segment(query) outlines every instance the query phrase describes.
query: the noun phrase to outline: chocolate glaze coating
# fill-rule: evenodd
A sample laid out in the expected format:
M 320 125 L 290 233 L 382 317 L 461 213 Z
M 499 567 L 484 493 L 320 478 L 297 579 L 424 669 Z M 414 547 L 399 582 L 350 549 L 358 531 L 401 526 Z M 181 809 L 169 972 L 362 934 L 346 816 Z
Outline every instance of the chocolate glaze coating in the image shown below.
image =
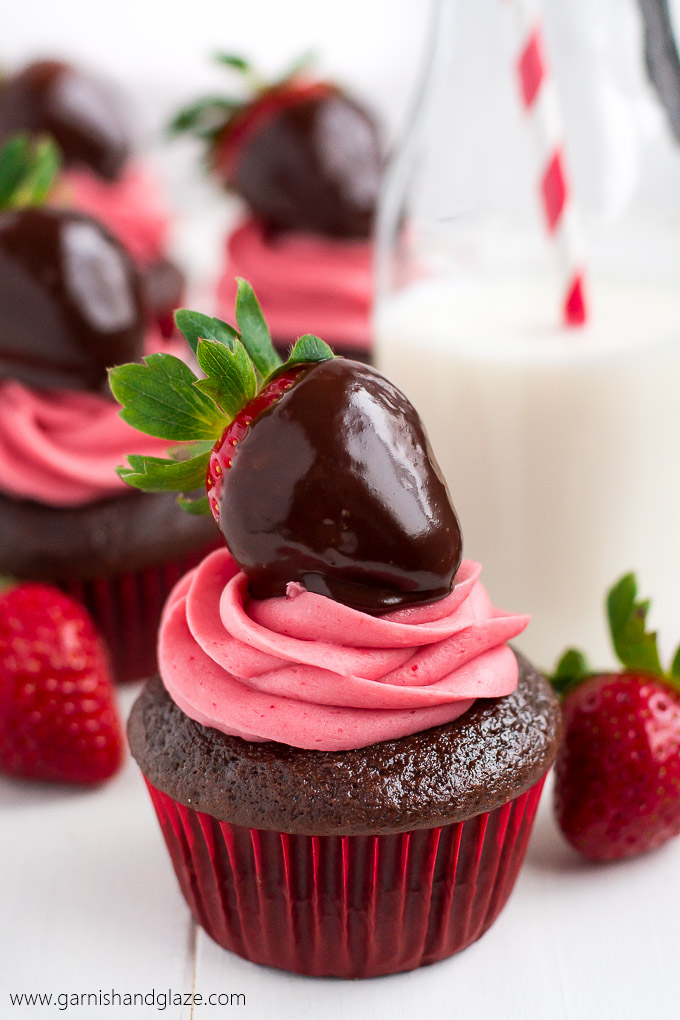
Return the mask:
M 254 212 L 272 231 L 295 230 L 342 238 L 367 238 L 372 230 L 382 167 L 379 142 L 375 122 L 360 105 L 337 92 L 331 91 L 325 95 L 308 98 L 280 110 L 253 133 L 240 155 L 232 184 Z
M 207 548 L 220 538 L 212 516 L 200 517 L 188 515 L 177 506 L 174 494 L 151 494 L 130 489 L 118 496 L 78 507 L 52 507 L 0 494 L 0 573 L 20 578 L 58 582 L 65 578 L 89 579 L 136 571 L 166 561 L 177 561 L 190 554 Z
M 560 708 L 546 680 L 518 653 L 520 673 L 517 691 L 503 698 L 478 700 L 467 713 L 452 723 L 394 740 L 351 751 L 323 752 L 295 748 L 273 742 L 251 743 L 203 726 L 188 718 L 172 701 L 158 677 L 148 682 L 133 708 L 127 727 L 132 754 L 150 782 L 182 804 L 224 821 L 248 827 L 311 835 L 381 834 L 433 827 L 459 821 L 498 807 L 530 788 L 549 768 L 556 755 L 560 734 Z
M 285 594 L 287 581 L 299 581 L 309 590 L 365 611 L 379 613 L 404 605 L 422 604 L 448 595 L 463 552 L 460 528 L 445 484 L 416 411 L 404 395 L 374 368 L 342 358 L 311 365 L 276 403 L 259 415 L 243 439 L 224 478 L 219 501 L 219 522 L 230 551 L 248 577 L 250 594 L 258 599 Z
M 119 242 L 103 226 L 89 216 L 74 211 L 45 208 L 28 208 L 0 215 L 0 378 L 13 377 L 31 386 L 96 390 L 105 387 L 108 366 L 140 359 L 144 343 L 144 311 L 140 279 L 131 258 Z
M 49 134 L 57 141 L 67 166 L 86 166 L 103 179 L 116 180 L 130 155 L 129 131 L 116 93 L 105 83 L 63 62 L 54 60 L 41 60 L 32 63 L 0 84 L 0 141 L 19 131 Z

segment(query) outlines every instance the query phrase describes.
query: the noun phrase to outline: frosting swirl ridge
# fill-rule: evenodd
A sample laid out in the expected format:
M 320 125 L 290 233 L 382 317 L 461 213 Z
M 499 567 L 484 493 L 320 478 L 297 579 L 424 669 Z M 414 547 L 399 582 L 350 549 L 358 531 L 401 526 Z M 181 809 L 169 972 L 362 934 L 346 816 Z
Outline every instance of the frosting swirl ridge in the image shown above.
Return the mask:
M 144 435 L 120 419 L 118 403 L 97 393 L 63 390 L 36 390 L 10 378 L 0 384 L 0 490 L 12 496 L 54 506 L 77 506 L 127 491 L 128 487 L 114 471 L 129 453 L 162 457 L 172 443 Z
M 275 340 L 283 343 L 293 341 L 303 332 L 315 332 L 330 344 L 359 350 L 369 348 L 371 339 L 370 315 L 373 290 L 372 245 L 366 241 L 332 239 L 304 233 L 289 233 L 268 237 L 259 221 L 248 219 L 234 230 L 226 243 L 226 264 L 218 286 L 218 315 L 231 319 L 236 293 L 236 276 L 250 280 L 258 296 Z
M 289 585 L 286 597 L 250 601 L 246 580 L 225 548 L 212 553 L 174 588 L 166 606 L 159 637 L 159 670 L 170 696 L 189 717 L 206 726 L 252 741 L 274 741 L 324 751 L 345 750 L 399 737 L 451 721 L 466 712 L 476 698 L 498 697 L 511 693 L 517 685 L 517 662 L 506 642 L 524 630 L 529 618 L 496 610 L 479 580 L 480 565 L 464 559 L 451 594 L 438 602 L 374 617 L 305 590 L 298 584 Z

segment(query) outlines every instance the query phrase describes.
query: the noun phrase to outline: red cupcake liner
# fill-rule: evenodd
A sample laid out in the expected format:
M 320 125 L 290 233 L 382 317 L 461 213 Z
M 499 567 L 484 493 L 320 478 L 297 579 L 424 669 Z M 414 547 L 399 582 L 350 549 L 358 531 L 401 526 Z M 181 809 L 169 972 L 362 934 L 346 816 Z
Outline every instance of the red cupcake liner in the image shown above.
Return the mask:
M 388 835 L 332 836 L 295 835 L 231 825 L 182 805 L 146 781 L 181 889 L 198 923 L 220 945 L 254 962 L 306 975 L 363 978 L 409 970 L 450 957 L 480 938 L 496 919 L 509 897 L 525 853 L 545 777 L 536 785 L 498 809 L 448 826 Z
M 211 546 L 177 560 L 150 567 L 142 570 L 89 579 L 62 578 L 55 582 L 59 588 L 76 599 L 88 609 L 109 647 L 115 679 L 122 682 L 146 678 L 157 673 L 156 648 L 159 623 L 163 607 L 170 591 L 182 575 L 197 565 L 216 546 Z

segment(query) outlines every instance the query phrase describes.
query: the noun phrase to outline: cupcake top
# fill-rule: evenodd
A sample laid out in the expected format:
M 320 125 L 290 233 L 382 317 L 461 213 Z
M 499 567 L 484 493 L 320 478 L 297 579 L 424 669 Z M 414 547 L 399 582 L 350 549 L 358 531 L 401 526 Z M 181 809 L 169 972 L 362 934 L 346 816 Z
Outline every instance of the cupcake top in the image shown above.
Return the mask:
M 226 550 L 214 552 L 177 586 L 167 604 L 159 635 L 159 667 L 168 693 L 185 714 L 202 724 L 250 741 L 275 741 L 301 748 L 325 751 L 348 750 L 407 735 L 460 717 L 477 699 L 509 695 L 517 686 L 517 661 L 505 642 L 523 629 L 528 619 L 496 611 L 479 581 L 480 565 L 463 560 L 452 593 L 439 601 L 375 616 L 291 584 L 286 596 L 260 600 L 247 598 L 247 579 Z
M 179 497 L 190 510 L 212 512 L 227 544 L 179 583 L 166 607 L 158 644 L 161 674 L 168 694 L 185 715 L 206 726 L 250 742 L 272 741 L 317 751 L 347 751 L 394 739 L 460 718 L 477 699 L 504 697 L 517 688 L 518 661 L 505 643 L 524 629 L 529 619 L 496 610 L 479 581 L 480 566 L 462 559 L 461 529 L 417 412 L 376 369 L 334 356 L 319 338 L 305 334 L 283 364 L 274 352 L 264 318 L 249 284 L 239 280 L 236 314 L 240 332 L 220 321 L 186 311 L 176 317 L 207 377 L 198 379 L 172 358 L 113 369 L 110 382 L 126 421 L 157 436 L 191 441 L 186 458 L 178 462 L 132 456 L 120 475 L 132 484 L 151 491 L 192 490 L 206 477 L 207 496 L 197 501 Z
M 543 777 L 555 758 L 560 736 L 560 709 L 548 683 L 523 657 L 518 655 L 519 680 L 514 691 L 500 698 L 478 698 L 464 714 L 451 723 L 352 750 L 323 752 L 271 742 L 259 743 L 228 736 L 194 721 L 174 703 L 159 677 L 148 683 L 133 708 L 127 730 L 131 751 L 148 781 L 180 803 L 236 826 L 310 835 L 374 835 L 431 828 L 461 821 L 499 807 L 530 788 Z

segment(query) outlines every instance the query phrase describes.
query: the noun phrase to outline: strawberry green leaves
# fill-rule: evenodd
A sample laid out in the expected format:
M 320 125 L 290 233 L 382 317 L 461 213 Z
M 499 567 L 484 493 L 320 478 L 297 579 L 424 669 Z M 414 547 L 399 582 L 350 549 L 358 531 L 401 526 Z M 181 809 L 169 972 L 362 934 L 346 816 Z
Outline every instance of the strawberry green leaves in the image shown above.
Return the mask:
M 169 125 L 170 135 L 191 134 L 210 145 L 220 133 L 227 129 L 235 116 L 245 109 L 259 96 L 266 92 L 286 86 L 305 72 L 314 58 L 314 54 L 306 53 L 299 58 L 276 80 L 270 81 L 247 60 L 238 55 L 227 53 L 216 53 L 214 61 L 232 73 L 232 80 L 242 87 L 236 91 L 246 92 L 244 97 L 219 95 L 208 95 L 192 102 L 177 113 Z
M 646 619 L 650 604 L 649 600 L 637 600 L 637 585 L 635 575 L 631 573 L 624 576 L 610 591 L 607 598 L 607 607 L 612 640 L 617 656 L 627 671 L 646 673 L 665 680 L 677 690 L 680 690 L 680 647 L 677 649 L 668 672 L 664 671 L 659 657 L 656 632 L 646 631 Z
M 241 342 L 235 339 L 230 350 L 218 341 L 201 339 L 197 346 L 197 356 L 200 368 L 206 373 L 206 378 L 198 381 L 196 387 L 215 401 L 226 415 L 231 419 L 254 397 L 257 391 L 257 382 L 253 364 Z
M 233 327 L 219 319 L 196 312 L 184 309 L 180 309 L 175 312 L 175 322 L 194 353 L 197 354 L 198 340 L 203 339 L 214 339 L 230 347 L 232 339 L 239 339 L 239 334 Z
M 189 513 L 210 513 L 207 498 L 193 498 L 187 495 L 204 486 L 211 451 L 233 419 L 255 398 L 263 385 L 284 368 L 323 361 L 333 357 L 331 349 L 319 338 L 309 334 L 299 338 L 284 366 L 273 346 L 270 332 L 252 287 L 245 280 L 239 279 L 236 306 L 237 330 L 222 320 L 184 309 L 176 312 L 175 320 L 195 356 L 204 376 L 200 379 L 181 359 L 161 352 L 146 357 L 143 364 L 127 364 L 110 369 L 110 388 L 122 407 L 121 416 L 128 424 L 149 435 L 184 444 L 173 450 L 167 458 L 133 455 L 128 458 L 129 466 L 117 468 L 120 477 L 133 487 L 152 492 L 175 491 L 181 494 L 177 502 Z
M 238 110 L 242 109 L 244 104 L 241 100 L 218 96 L 207 96 L 185 107 L 178 112 L 171 122 L 168 130 L 171 135 L 190 133 L 203 140 L 208 142 L 212 141 L 229 120 Z
M 585 656 L 576 649 L 570 648 L 563 654 L 558 663 L 551 680 L 553 688 L 560 696 L 564 696 L 569 690 L 583 679 L 592 673 L 588 666 Z
M 646 630 L 650 600 L 637 600 L 637 581 L 634 573 L 627 573 L 608 591 L 606 603 L 610 634 L 615 653 L 625 672 L 635 674 L 646 674 L 667 682 L 676 689 L 680 691 L 680 647 L 676 652 L 669 671 L 665 673 L 659 657 L 656 632 Z M 552 687 L 563 698 L 584 680 L 596 675 L 596 671 L 590 668 L 582 653 L 574 649 L 568 649 L 560 659 L 551 678 Z
M 228 424 L 228 420 L 210 397 L 196 388 L 197 376 L 180 360 L 172 355 L 160 353 L 145 357 L 145 364 L 129 364 L 113 368 L 109 374 L 111 389 L 115 398 L 123 405 L 121 416 L 128 424 L 149 435 L 168 440 L 215 440 Z
M 670 672 L 671 677 L 674 681 L 678 681 L 678 685 L 680 686 L 680 645 L 676 652 L 671 665 Z
M 119 476 L 131 485 L 146 491 L 177 491 L 190 492 L 204 486 L 212 443 L 208 442 L 194 444 L 199 450 L 195 455 L 180 459 L 171 457 L 167 459 L 148 456 L 132 455 L 128 456 L 129 468 L 122 467 L 118 469 Z M 192 452 L 188 447 L 187 452 Z
M 311 334 L 306 334 L 297 341 L 290 353 L 286 363 L 286 367 L 305 362 L 317 362 L 332 359 L 334 355 L 330 347 L 321 339 Z
M 61 168 L 61 158 L 58 147 L 48 136 L 34 140 L 27 135 L 17 134 L 10 138 L 0 149 L 0 209 L 13 209 L 42 204 L 48 195 Z
M 126 483 L 144 491 L 189 493 L 204 487 L 211 449 L 227 425 L 229 420 L 211 397 L 198 388 L 198 379 L 183 362 L 171 355 L 159 353 L 147 357 L 144 364 L 128 364 L 110 370 L 110 386 L 115 397 L 123 406 L 121 417 L 142 432 L 167 440 L 196 441 L 176 448 L 175 455 L 168 458 L 134 455 L 128 457 L 129 467 L 118 467 L 117 472 Z M 183 508 L 192 513 L 210 513 L 207 498 L 196 501 L 180 497 Z
M 248 282 L 241 278 L 237 278 L 236 317 L 243 343 L 255 367 L 264 379 L 282 365 L 282 363 L 273 346 L 269 329 L 254 291 Z
M 658 653 L 656 632 L 646 632 L 646 619 L 649 607 L 649 600 L 636 601 L 637 587 L 635 575 L 629 572 L 609 592 L 607 598 L 607 608 L 611 637 L 618 659 L 626 669 L 659 675 L 663 673 Z

